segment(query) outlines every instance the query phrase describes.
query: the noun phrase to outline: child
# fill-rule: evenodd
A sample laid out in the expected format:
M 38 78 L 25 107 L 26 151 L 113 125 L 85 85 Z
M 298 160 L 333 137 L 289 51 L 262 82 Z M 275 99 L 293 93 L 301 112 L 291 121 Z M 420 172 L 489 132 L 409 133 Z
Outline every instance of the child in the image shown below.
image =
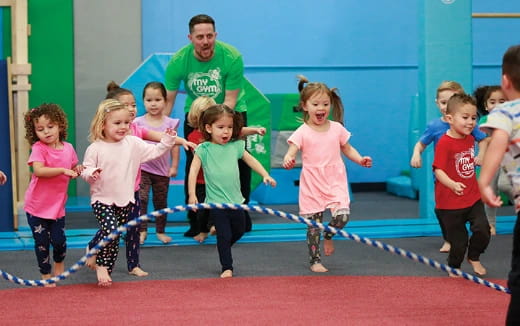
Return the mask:
M 179 160 L 179 147 L 176 146 L 171 149 L 171 160 L 167 153 L 156 159 L 145 163 L 141 165 L 141 179 L 139 195 L 141 203 L 140 214 L 145 215 L 148 210 L 148 204 L 150 189 L 151 186 L 153 193 L 153 197 L 154 211 L 168 207 L 167 202 L 170 177 L 176 177 Z M 143 100 L 147 114 L 135 119 L 133 124 L 149 131 L 164 132 L 167 128 L 177 130 L 179 123 L 179 119 L 173 119 L 164 115 L 166 96 L 166 90 L 161 82 L 150 82 L 145 85 L 143 92 Z M 165 234 L 167 215 L 155 216 L 156 232 L 157 238 L 164 244 L 171 242 L 172 238 Z M 140 244 L 143 244 L 147 236 L 147 222 L 145 221 L 140 224 Z
M 481 110 L 480 115 L 484 118 L 480 121 L 484 123 L 487 119 L 487 114 L 493 110 L 496 106 L 505 102 L 506 100 L 504 95 L 499 85 L 485 87 L 485 94 L 480 98 L 481 103 L 479 103 L 478 97 L 474 97 L 477 99 L 477 110 L 480 105 L 485 110 Z M 499 169 L 496 174 L 492 182 L 494 192 L 497 193 L 501 191 L 508 194 L 509 198 L 513 198 L 511 194 L 512 190 L 511 184 L 506 175 L 503 169 Z M 491 235 L 496 235 L 496 218 L 497 208 L 486 204 L 485 207 L 486 214 L 489 222 Z
M 508 279 L 508 286 L 511 292 L 511 297 L 506 320 L 506 325 L 520 325 L 520 171 L 519 167 L 520 151 L 518 140 L 520 136 L 520 45 L 511 46 L 505 53 L 502 62 L 502 74 L 501 85 L 503 93 L 509 101 L 494 109 L 489 115 L 486 122 L 481 124 L 482 129 L 492 133 L 491 140 L 485 156 L 479 179 L 479 186 L 483 201 L 490 206 L 497 207 L 503 205 L 500 197 L 495 194 L 491 185 L 492 180 L 499 168 L 503 159 L 503 166 L 512 183 L 517 220 L 514 228 L 511 270 Z
M 202 143 L 196 148 L 189 174 L 189 204 L 195 204 L 199 202 L 196 192 L 196 180 L 201 166 L 203 167 L 206 190 L 205 203 L 243 203 L 245 199 L 240 190 L 238 159 L 242 158 L 244 162 L 263 177 L 263 182 L 275 186 L 276 182 L 256 159 L 246 151 L 244 141 L 238 139 L 242 125 L 241 116 L 225 105 L 221 104 L 212 106 L 203 112 L 200 118 L 199 127 L 203 134 L 206 141 Z M 242 237 L 245 231 L 245 211 L 229 209 L 223 210 L 216 209 L 209 212 L 215 225 L 217 233 L 217 247 L 222 268 L 221 278 L 233 277 L 233 261 L 231 251 L 231 246 Z
M 135 200 L 135 184 L 140 164 L 160 156 L 170 149 L 175 143 L 175 131 L 167 130 L 160 143 L 156 146 L 146 143 L 137 137 L 128 135 L 130 129 L 131 115 L 123 104 L 116 100 L 108 99 L 101 102 L 91 124 L 89 138 L 92 143 L 86 150 L 84 161 L 84 170 L 81 175 L 91 186 L 91 202 L 94 213 L 99 223 L 102 237 L 107 236 L 118 227 L 125 223 L 134 210 Z M 99 286 L 110 286 L 112 281 L 110 277 L 118 253 L 119 241 L 118 236 L 97 254 L 95 267 Z
M 126 234 L 125 243 L 127 263 L 127 267 L 129 274 L 140 277 L 149 275 L 141 267 L 139 262 L 140 248 L 140 241 L 139 226 L 129 227 Z M 107 86 L 107 94 L 105 99 L 115 99 L 122 103 L 130 113 L 131 122 L 134 120 L 136 113 L 136 102 L 133 93 L 129 90 L 121 87 L 112 80 Z M 135 123 L 131 123 L 130 128 L 131 134 L 145 140 L 160 142 L 163 133 L 139 127 Z M 139 194 L 141 175 L 140 169 L 136 178 L 134 190 L 135 203 L 134 208 L 129 217 L 129 221 L 134 219 L 140 216 L 140 201 Z M 94 247 L 97 243 L 103 239 L 103 233 L 100 230 L 88 244 L 87 251 Z M 194 147 L 195 145 L 186 141 L 181 137 L 175 137 L 176 144 L 190 147 Z M 95 270 L 96 255 L 87 260 L 86 265 Z
M 54 270 L 54 277 L 64 272 L 64 261 L 66 254 L 65 215 L 65 207 L 69 182 L 71 178 L 76 178 L 81 171 L 76 153 L 71 144 L 65 141 L 67 134 L 67 121 L 66 116 L 62 109 L 56 104 L 43 104 L 25 113 L 25 122 L 26 138 L 32 147 L 28 162 L 33 171 L 30 183 L 26 192 L 24 208 L 27 216 L 27 220 L 33 234 L 35 251 L 41 275 L 43 280 L 51 278 L 50 251 L 50 244 L 53 248 Z
M 481 276 L 485 275 L 486 271 L 479 258 L 487 247 L 490 237 L 490 231 L 478 188 L 475 172 L 475 141 L 472 132 L 477 122 L 477 111 L 474 99 L 466 94 L 455 94 L 449 99 L 445 116 L 451 128 L 440 138 L 435 150 L 433 166 L 435 177 L 435 199 L 436 203 L 435 212 L 445 228 L 447 240 L 451 245 L 448 257 L 448 265 L 453 268 L 460 268 L 467 249 L 468 261 L 472 266 L 475 273 Z M 472 234 L 468 242 L 468 232 L 466 228 L 466 222 L 469 222 Z
M 464 93 L 462 86 L 458 83 L 454 81 L 443 81 L 437 89 L 437 93 L 435 102 L 439 109 L 441 116 L 439 119 L 435 119 L 429 122 L 421 137 L 414 147 L 410 165 L 415 168 L 420 168 L 422 164 L 421 155 L 428 145 L 432 142 L 434 142 L 434 150 L 439 140 L 446 132 L 450 127 L 445 116 L 447 107 L 447 103 L 453 94 L 460 94 Z M 477 129 L 474 129 L 472 134 L 477 142 L 479 142 L 480 149 L 480 153 L 475 159 L 476 165 L 480 165 L 481 159 L 487 143 L 482 141 L 486 138 L 486 134 Z M 447 241 L 445 228 L 440 219 L 438 218 L 444 242 L 439 251 L 443 253 L 449 252 L 450 248 L 450 243 Z
M 323 213 L 328 207 L 332 210 L 332 220 L 329 225 L 338 229 L 342 229 L 348 221 L 350 212 L 350 203 L 346 170 L 341 156 L 342 152 L 346 157 L 364 167 L 372 167 L 372 159 L 368 156 L 361 156 L 355 148 L 349 144 L 350 134 L 343 126 L 343 108 L 342 101 L 334 89 L 329 89 L 324 83 L 309 83 L 305 77 L 301 76 L 298 87 L 300 92 L 300 106 L 303 110 L 303 118 L 304 122 L 288 139 L 289 148 L 284 157 L 283 168 L 290 169 L 294 167 L 296 155 L 299 149 L 302 153 L 302 169 L 300 179 L 299 202 L 299 210 L 301 215 L 321 223 L 323 218 Z M 320 229 L 316 227 L 309 227 L 307 233 L 307 241 L 310 258 L 310 269 L 314 272 L 325 272 L 329 271 L 321 264 L 320 247 Z M 330 232 L 324 232 L 324 251 L 327 256 L 332 254 L 334 250 L 332 239 L 334 234 Z M 334 121 L 328 119 L 331 109 L 333 113 Z
M 205 96 L 200 96 L 191 103 L 190 110 L 187 115 L 188 124 L 192 129 L 187 136 L 188 141 L 198 144 L 202 143 L 204 140 L 204 136 L 202 132 L 198 127 L 198 123 L 203 111 L 216 104 L 215 99 Z M 198 224 L 194 229 L 201 231 L 195 236 L 193 238 L 200 243 L 204 242 L 210 232 L 213 236 L 216 232 L 215 227 L 210 219 L 208 210 L 200 210 L 196 211 L 188 211 L 188 215 L 192 214 L 196 216 L 189 216 L 188 219 L 191 220 L 195 219 Z M 201 168 L 197 177 L 196 184 L 196 194 L 199 201 L 203 202 L 206 196 L 203 172 Z M 254 127 L 242 127 L 240 134 L 240 136 L 246 136 L 254 134 L 265 135 L 266 130 L 262 127 L 258 128 Z M 186 185 L 185 189 L 188 194 L 188 186 Z M 189 166 L 187 170 L 189 171 Z
M 7 181 L 7 177 L 4 173 L 4 172 L 0 170 L 0 185 L 4 185 Z

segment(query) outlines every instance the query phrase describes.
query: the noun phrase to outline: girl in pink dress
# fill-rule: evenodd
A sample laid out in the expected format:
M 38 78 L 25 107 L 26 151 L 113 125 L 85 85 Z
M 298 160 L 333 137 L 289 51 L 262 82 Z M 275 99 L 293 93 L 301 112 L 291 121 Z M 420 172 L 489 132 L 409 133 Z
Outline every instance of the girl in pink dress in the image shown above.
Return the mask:
M 65 206 L 67 198 L 67 190 L 71 178 L 76 178 L 82 169 L 78 164 L 78 157 L 71 144 L 65 141 L 67 133 L 67 121 L 66 116 L 62 109 L 56 104 L 43 104 L 38 107 L 32 109 L 25 114 L 25 122 L 26 138 L 32 147 L 28 162 L 33 171 L 30 183 L 25 195 L 24 209 L 34 238 L 34 247 L 40 272 L 43 280 L 51 278 L 51 257 L 50 245 L 53 249 L 52 256 L 54 263 L 54 277 L 64 272 L 64 261 L 66 254 L 65 215 Z
M 323 214 L 326 209 L 331 209 L 332 219 L 329 226 L 339 229 L 343 228 L 349 219 L 350 209 L 350 203 L 346 170 L 341 153 L 351 160 L 364 167 L 372 167 L 372 159 L 368 156 L 362 156 L 349 142 L 351 134 L 343 125 L 343 106 L 340 98 L 334 90 L 329 89 L 324 83 L 309 83 L 305 77 L 301 76 L 298 87 L 300 92 L 300 105 L 303 111 L 303 118 L 304 122 L 291 136 L 288 140 L 289 148 L 284 158 L 283 167 L 289 169 L 294 168 L 297 151 L 301 151 L 302 159 L 302 170 L 300 178 L 299 203 L 299 210 L 301 215 L 321 223 L 323 219 Z M 310 269 L 314 272 L 325 272 L 329 271 L 321 264 L 320 247 L 320 229 L 316 227 L 308 227 L 307 240 L 310 258 Z M 325 255 L 331 255 L 335 249 L 332 240 L 334 234 L 330 232 L 324 232 L 324 247 Z M 333 113 L 333 121 L 328 119 L 331 108 Z

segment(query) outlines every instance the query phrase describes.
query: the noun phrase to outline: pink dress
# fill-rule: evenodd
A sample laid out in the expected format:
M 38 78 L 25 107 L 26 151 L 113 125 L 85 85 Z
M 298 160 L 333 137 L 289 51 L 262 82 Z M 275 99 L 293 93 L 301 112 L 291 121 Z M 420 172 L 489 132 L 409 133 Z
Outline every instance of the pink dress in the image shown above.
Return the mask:
M 330 125 L 329 130 L 325 132 L 319 132 L 314 130 L 304 123 L 288 138 L 288 143 L 296 145 L 301 152 L 302 158 L 302 169 L 300 177 L 299 196 L 299 206 L 300 214 L 312 214 L 325 211 L 328 207 L 334 210 L 341 208 L 349 208 L 350 201 L 348 189 L 348 183 L 345 164 L 342 158 L 341 146 L 347 143 L 351 135 L 341 124 L 330 120 Z

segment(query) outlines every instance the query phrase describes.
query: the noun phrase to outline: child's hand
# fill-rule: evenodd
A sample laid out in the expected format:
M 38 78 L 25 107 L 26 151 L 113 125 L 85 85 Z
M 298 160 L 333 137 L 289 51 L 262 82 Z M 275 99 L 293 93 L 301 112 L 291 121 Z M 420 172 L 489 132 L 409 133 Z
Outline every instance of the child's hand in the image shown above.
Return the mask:
M 460 196 L 462 196 L 464 194 L 463 192 L 466 187 L 463 183 L 459 182 L 454 182 L 451 188 L 454 193 Z
M 286 155 L 284 158 L 284 160 L 282 166 L 286 169 L 292 169 L 295 165 L 295 158 L 289 155 Z
M 177 132 L 172 128 L 168 128 L 165 130 L 165 134 L 172 137 L 176 137 L 177 136 Z
M 198 145 L 192 142 L 188 141 L 185 140 L 183 146 L 185 150 L 189 150 L 194 151 Z
M 263 178 L 263 182 L 264 184 L 268 184 L 272 186 L 272 187 L 276 187 L 276 182 L 272 177 L 268 175 L 269 176 L 267 176 Z
M 188 204 L 192 205 L 197 204 L 198 204 L 198 200 L 196 196 L 197 195 L 189 195 L 188 200 Z M 198 210 L 195 208 L 192 210 L 196 212 Z
M 0 173 L 0 185 L 2 185 L 6 183 L 7 181 L 7 177 L 1 170 Z
M 503 203 L 500 196 L 497 196 L 494 192 L 491 186 L 487 186 L 487 187 L 481 189 L 481 197 L 483 202 L 488 205 L 492 207 L 498 207 L 502 206 Z
M 63 174 L 70 177 L 75 178 L 79 175 L 78 174 L 76 171 L 69 169 L 64 169 Z
M 72 169 L 79 175 L 83 172 L 84 168 L 85 170 L 84 166 L 83 166 L 79 164 L 77 165 Z
M 420 155 L 413 155 L 411 159 L 410 164 L 413 168 L 420 168 L 422 165 L 422 160 Z
M 169 172 L 169 177 L 176 177 L 178 172 L 178 168 L 176 167 L 170 167 Z
M 479 155 L 477 155 L 474 159 L 474 164 L 477 166 L 481 166 L 483 161 L 483 156 L 482 158 L 480 152 Z
M 362 167 L 364 167 L 368 168 L 372 167 L 372 158 L 368 156 L 363 156 L 365 157 L 362 157 L 359 163 Z
M 97 169 L 93 172 L 91 177 L 93 181 L 97 181 L 100 177 L 100 175 L 102 171 L 99 167 L 98 169 Z
M 262 127 L 258 127 L 260 128 L 256 128 L 256 133 L 262 136 L 264 136 L 266 133 L 266 128 Z

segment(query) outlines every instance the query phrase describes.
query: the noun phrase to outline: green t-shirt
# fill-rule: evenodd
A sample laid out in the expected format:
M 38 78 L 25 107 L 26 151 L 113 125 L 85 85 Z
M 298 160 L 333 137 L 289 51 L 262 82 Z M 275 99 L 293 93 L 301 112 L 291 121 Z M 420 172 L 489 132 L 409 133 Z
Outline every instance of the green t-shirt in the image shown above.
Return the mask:
M 210 61 L 205 62 L 197 60 L 193 53 L 194 47 L 191 43 L 182 48 L 172 56 L 166 68 L 165 77 L 165 86 L 167 90 L 172 91 L 178 90 L 182 81 L 188 96 L 185 103 L 184 111 L 188 112 L 193 100 L 200 96 L 207 96 L 211 97 L 218 103 L 223 103 L 225 98 L 225 91 L 235 90 L 240 89 L 235 108 L 236 112 L 243 112 L 247 111 L 246 105 L 244 100 L 243 81 L 244 66 L 242 56 L 238 50 L 230 45 L 220 41 L 216 41 L 214 56 Z
M 206 142 L 201 143 L 195 150 L 195 154 L 201 159 L 206 188 L 206 203 L 232 203 L 241 204 L 245 201 L 240 189 L 240 182 L 238 164 L 238 159 L 242 158 L 245 148 L 245 142 L 241 140 L 229 142 L 223 145 Z

